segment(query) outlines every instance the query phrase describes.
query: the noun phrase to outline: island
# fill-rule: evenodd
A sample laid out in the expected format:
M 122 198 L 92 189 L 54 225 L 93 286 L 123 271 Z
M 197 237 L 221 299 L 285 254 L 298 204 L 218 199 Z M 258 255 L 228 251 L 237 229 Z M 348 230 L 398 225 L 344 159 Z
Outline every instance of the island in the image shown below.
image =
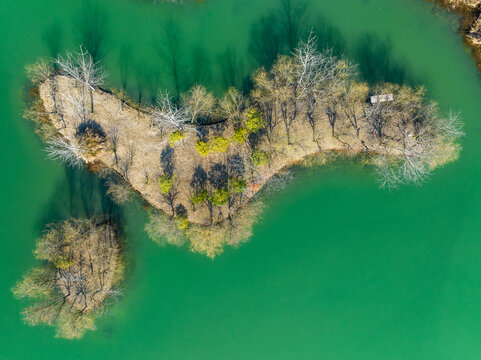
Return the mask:
M 86 330 L 95 329 L 95 319 L 102 314 L 107 302 L 115 299 L 120 293 L 119 285 L 123 274 L 123 263 L 121 253 L 121 249 L 114 226 L 108 222 L 93 218 L 91 219 L 73 219 L 47 226 L 45 233 L 37 242 L 35 253 L 37 259 L 44 261 L 44 265 L 35 268 L 26 274 L 23 279 L 13 289 L 14 295 L 19 298 L 29 298 L 36 301 L 23 310 L 23 316 L 26 322 L 31 325 L 43 324 L 56 326 L 56 336 L 70 339 L 82 337 Z
M 31 91 L 35 99 L 25 115 L 37 124 L 37 131 L 46 142 L 49 156 L 75 166 L 85 164 L 93 171 L 115 173 L 117 178 L 109 192 L 120 202 L 128 198 L 129 189 L 138 192 L 151 209 L 147 233 L 160 244 L 188 244 L 192 250 L 213 257 L 221 253 L 225 245 L 237 246 L 251 235 L 253 225 L 258 218 L 262 207 L 257 194 L 263 188 L 280 189 L 290 177 L 292 165 L 322 164 L 333 158 L 350 157 L 372 166 L 382 187 L 395 187 L 403 183 L 417 184 L 423 181 L 433 169 L 457 158 L 460 148 L 458 138 L 463 135 L 457 114 L 439 115 L 437 104 L 427 99 L 424 88 L 389 83 L 369 84 L 359 79 L 355 65 L 349 59 L 336 57 L 328 50 L 318 50 L 316 36 L 312 34 L 300 44 L 291 56 L 279 56 L 270 69 L 260 68 L 253 73 L 251 90 L 245 95 L 233 87 L 218 98 L 201 85 L 197 85 L 178 98 L 171 98 L 167 92 L 161 92 L 156 103 L 148 106 L 134 103 L 123 92 L 102 88 L 107 73 L 84 49 L 57 58 L 54 62 L 40 61 L 26 69 L 34 85 Z

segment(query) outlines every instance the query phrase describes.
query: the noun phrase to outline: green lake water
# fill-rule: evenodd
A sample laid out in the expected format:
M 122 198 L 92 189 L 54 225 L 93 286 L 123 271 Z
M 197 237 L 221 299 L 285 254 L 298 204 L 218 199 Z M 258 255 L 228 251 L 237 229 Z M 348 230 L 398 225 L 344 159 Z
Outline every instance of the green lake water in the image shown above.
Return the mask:
M 131 96 L 149 100 L 159 86 L 176 91 L 168 58 L 159 56 L 158 43 L 165 44 L 169 35 L 177 43 L 179 91 L 198 81 L 220 94 L 229 85 L 248 86 L 245 76 L 270 52 L 268 46 L 257 46 L 265 51 L 253 52 L 253 39 L 272 40 L 269 24 L 276 23 L 278 0 L 209 0 L 180 7 L 128 0 L 97 0 L 90 8 L 76 0 L 1 0 L 0 5 L 0 110 L 1 185 L 0 238 L 0 359 L 14 360 L 59 359 L 144 359 L 199 360 L 203 359 L 444 360 L 481 360 L 481 82 L 476 69 L 456 30 L 457 18 L 418 0 L 319 0 L 306 4 L 306 24 L 317 29 L 322 41 L 359 62 L 362 76 L 370 81 L 386 80 L 426 85 L 429 97 L 438 102 L 442 111 L 462 111 L 467 136 L 462 140 L 463 150 L 459 160 L 440 169 L 421 187 L 405 187 L 391 192 L 379 189 L 369 169 L 342 161 L 313 171 L 300 170 L 297 179 L 285 191 L 267 199 L 268 207 L 251 240 L 237 250 L 229 249 L 213 261 L 183 249 L 157 247 L 142 230 L 147 217 L 138 200 L 123 209 L 112 205 L 104 195 L 103 182 L 81 170 L 68 170 L 47 158 L 29 123 L 21 118 L 25 95 L 24 66 L 40 56 L 48 57 L 57 52 L 75 48 L 81 39 L 102 39 L 98 53 L 111 74 L 110 85 L 120 87 L 123 81 L 121 69 L 128 68 L 127 88 Z M 45 224 L 72 216 L 81 216 L 107 212 L 122 222 L 128 255 L 128 271 L 123 298 L 98 322 L 98 329 L 76 342 L 56 338 L 52 328 L 25 326 L 19 314 L 25 303 L 14 299 L 9 289 L 36 263 L 32 252 Z M 261 17 L 266 25 L 262 32 Z

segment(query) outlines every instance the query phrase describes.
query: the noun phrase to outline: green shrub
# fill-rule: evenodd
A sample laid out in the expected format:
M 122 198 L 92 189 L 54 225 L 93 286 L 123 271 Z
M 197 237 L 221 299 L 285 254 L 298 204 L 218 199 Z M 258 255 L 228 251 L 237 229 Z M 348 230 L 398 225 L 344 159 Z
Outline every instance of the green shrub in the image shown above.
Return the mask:
M 264 151 L 260 150 L 254 150 L 251 155 L 251 158 L 255 166 L 261 166 L 265 165 L 269 163 L 269 158 L 268 154 Z
M 262 116 L 262 113 L 254 108 L 252 108 L 248 113 L 245 122 L 245 126 L 248 131 L 252 133 L 254 133 L 261 129 L 265 126 L 265 121 Z
M 221 136 L 216 136 L 218 137 L 214 137 L 214 138 L 211 145 L 210 146 L 210 150 L 214 152 L 222 152 L 222 153 L 226 152 L 226 151 L 230 144 L 230 140 L 226 138 Z
M 186 216 L 178 216 L 176 217 L 175 218 L 175 223 L 177 227 L 179 230 L 183 230 L 187 228 L 188 227 L 190 223 Z
M 246 181 L 243 179 L 238 179 L 232 178 L 228 180 L 228 183 L 229 191 L 232 193 L 240 194 L 243 193 L 247 186 Z
M 245 140 L 245 136 L 247 133 L 248 132 L 246 128 L 242 127 L 235 129 L 233 138 L 232 139 L 237 142 L 239 143 L 243 143 Z
M 223 189 L 215 189 L 212 193 L 212 194 L 209 198 L 209 200 L 213 205 L 217 206 L 221 206 L 225 205 L 228 201 L 229 196 L 228 192 L 226 188 L 221 188 Z
M 209 154 L 210 150 L 210 146 L 208 143 L 198 140 L 196 146 L 197 152 L 201 155 L 206 156 Z
M 170 134 L 170 142 L 171 146 L 174 146 L 176 142 L 180 141 L 184 139 L 184 135 L 182 131 L 176 131 Z
M 55 258 L 54 263 L 55 266 L 60 269 L 66 269 L 73 265 L 73 261 L 66 255 L 60 255 Z
M 168 175 L 164 175 L 159 177 L 159 187 L 162 194 L 166 194 L 170 192 L 172 188 L 174 180 L 174 179 L 167 176 Z
M 202 203 L 206 201 L 208 196 L 208 192 L 205 190 L 200 190 L 196 192 L 191 198 L 192 203 L 195 205 Z

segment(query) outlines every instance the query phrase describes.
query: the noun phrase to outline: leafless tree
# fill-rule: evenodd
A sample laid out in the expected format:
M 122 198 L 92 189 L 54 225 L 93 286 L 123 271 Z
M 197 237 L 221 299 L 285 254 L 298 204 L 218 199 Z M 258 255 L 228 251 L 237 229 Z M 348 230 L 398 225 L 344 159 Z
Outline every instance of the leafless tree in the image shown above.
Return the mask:
M 431 173 L 430 164 L 435 157 L 439 146 L 435 140 L 435 136 L 428 127 L 424 127 L 416 133 L 412 132 L 408 132 L 403 146 L 393 149 L 400 153 L 400 157 L 391 157 L 380 155 L 377 160 L 377 167 L 376 171 L 381 187 L 396 188 L 399 184 L 408 183 L 418 185 Z
M 152 116 L 153 122 L 152 126 L 157 126 L 160 130 L 162 136 L 164 129 L 169 129 L 178 130 L 182 129 L 185 123 L 189 121 L 188 117 L 185 110 L 179 107 L 175 104 L 173 102 L 167 91 L 163 92 L 160 92 L 157 98 L 156 106 L 150 106 L 149 111 Z
M 288 146 L 292 144 L 291 137 L 291 131 L 292 125 L 298 114 L 298 100 L 299 96 L 298 92 L 299 84 L 298 79 L 295 75 L 295 71 L 296 65 L 292 58 L 287 56 L 282 56 L 278 58 L 271 71 L 274 84 L 274 89 L 276 96 L 276 101 L 280 108 L 281 117 L 285 127 Z
M 51 137 L 47 142 L 47 146 L 45 150 L 49 159 L 57 160 L 61 162 L 65 163 L 70 166 L 77 167 L 81 167 L 83 163 L 82 159 L 80 158 L 80 154 L 85 151 L 80 146 L 75 145 L 60 137 Z
M 276 107 L 276 95 L 274 89 L 274 80 L 273 82 L 272 77 L 263 67 L 254 73 L 253 77 L 253 81 L 255 85 L 250 97 L 254 104 L 262 113 L 266 122 L 266 132 L 267 140 L 271 143 L 273 134 L 275 129 L 280 122 L 277 116 Z
M 75 128 L 79 125 L 88 121 L 88 116 L 87 103 L 85 91 L 85 87 L 77 88 L 73 86 L 69 86 L 67 91 L 62 94 L 62 100 L 66 103 L 64 107 L 66 109 L 72 109 L 77 118 L 79 122 L 74 121 Z
M 266 186 L 266 191 L 270 193 L 278 192 L 279 191 L 283 190 L 293 181 L 294 177 L 293 171 L 290 169 L 286 169 L 284 170 L 279 172 L 268 180 L 265 186 Z
M 437 127 L 441 133 L 448 137 L 457 138 L 465 136 L 463 129 L 463 124 L 460 119 L 460 114 L 455 112 L 451 111 L 447 117 L 437 119 L 436 124 Z
M 294 53 L 294 57 L 296 65 L 296 75 L 299 86 L 299 99 L 305 103 L 305 112 L 313 133 L 313 140 L 316 138 L 315 134 L 316 120 L 314 117 L 315 106 L 320 103 L 325 103 L 326 99 L 331 96 L 331 87 L 327 85 L 336 78 L 337 58 L 333 56 L 332 50 L 328 49 L 321 53 L 317 49 L 317 38 L 312 31 L 305 43 L 301 41 Z M 327 106 L 330 117 L 330 124 L 335 123 L 337 114 L 333 111 L 331 106 Z
M 191 123 L 195 123 L 202 119 L 202 121 L 209 120 L 213 116 L 214 112 L 214 108 L 216 104 L 216 100 L 212 93 L 207 91 L 204 86 L 196 85 L 186 94 L 183 95 L 182 100 L 182 106 L 185 110 L 185 114 L 189 117 Z
M 136 150 L 136 147 L 135 142 L 131 141 L 129 141 L 129 143 L 127 147 L 127 154 L 131 165 L 133 165 L 134 158 Z
M 383 130 L 387 126 L 389 119 L 389 107 L 384 103 L 377 103 L 373 104 L 365 108 L 365 116 L 367 123 L 369 127 L 369 131 L 377 137 L 381 144 L 384 135 Z
M 130 165 L 130 160 L 127 158 L 121 158 L 119 162 L 119 170 L 121 175 L 126 179 L 128 179 L 129 178 L 128 173 L 129 175 Z
M 60 54 L 55 61 L 55 63 L 62 73 L 71 77 L 89 89 L 90 93 L 91 112 L 93 113 L 94 109 L 93 106 L 93 90 L 97 87 L 102 85 L 107 75 L 103 68 L 99 63 L 94 61 L 91 55 L 81 46 L 79 52 L 68 52 L 64 58 Z
M 118 157 L 117 150 L 118 152 L 119 132 L 119 127 L 115 124 L 110 127 L 110 128 L 108 132 L 112 146 L 112 150 L 114 154 L 115 165 L 119 164 L 118 163 Z

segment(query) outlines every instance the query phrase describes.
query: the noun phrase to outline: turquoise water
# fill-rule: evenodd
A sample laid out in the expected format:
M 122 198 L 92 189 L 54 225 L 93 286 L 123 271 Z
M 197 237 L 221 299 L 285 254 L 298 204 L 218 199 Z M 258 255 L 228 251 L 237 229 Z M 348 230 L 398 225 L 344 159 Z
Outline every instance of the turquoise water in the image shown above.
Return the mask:
M 314 26 L 320 30 L 321 39 L 360 63 L 361 74 L 369 81 L 387 80 L 426 85 L 430 97 L 439 103 L 442 110 L 460 110 L 467 127 L 460 160 L 436 171 L 423 187 L 405 187 L 393 192 L 379 190 L 369 170 L 350 163 L 337 163 L 312 171 L 301 170 L 296 181 L 282 193 L 267 200 L 268 208 L 251 241 L 236 250 L 230 250 L 213 261 L 182 249 L 157 247 L 144 233 L 145 214 L 140 203 L 134 202 L 125 208 L 116 208 L 104 197 L 103 182 L 83 171 L 65 170 L 62 166 L 46 159 L 41 144 L 21 115 L 26 81 L 22 68 L 37 58 L 75 47 L 84 28 L 84 39 L 101 39 L 98 56 L 104 59 L 113 86 L 122 87 L 121 67 L 128 65 L 127 88 L 131 96 L 149 100 L 159 86 L 175 90 L 169 58 L 155 44 L 166 37 L 166 27 L 179 29 L 179 91 L 198 80 L 219 94 L 227 85 L 245 86 L 245 77 L 258 63 L 249 44 L 260 35 L 253 25 L 279 7 L 278 1 L 230 0 L 208 0 L 179 7 L 124 0 L 102 0 L 86 11 L 77 1 L 5 0 L 0 5 L 0 19 L 4 33 L 0 39 L 0 105 L 2 112 L 0 139 L 2 158 L 0 240 L 2 271 L 0 275 L 0 299 L 2 318 L 0 325 L 0 359 L 291 359 L 376 360 L 395 359 L 478 360 L 481 356 L 481 241 L 480 112 L 481 84 L 475 66 L 456 32 L 456 17 L 433 10 L 431 5 L 417 0 L 323 0 L 306 5 L 306 27 Z M 109 213 L 123 222 L 129 263 L 124 296 L 98 323 L 98 331 L 87 333 L 81 341 L 56 340 L 53 328 L 24 326 L 19 313 L 25 304 L 12 298 L 10 289 L 24 272 L 36 264 L 31 251 L 46 222 L 94 213 Z M 85 27 L 84 12 L 93 20 Z

